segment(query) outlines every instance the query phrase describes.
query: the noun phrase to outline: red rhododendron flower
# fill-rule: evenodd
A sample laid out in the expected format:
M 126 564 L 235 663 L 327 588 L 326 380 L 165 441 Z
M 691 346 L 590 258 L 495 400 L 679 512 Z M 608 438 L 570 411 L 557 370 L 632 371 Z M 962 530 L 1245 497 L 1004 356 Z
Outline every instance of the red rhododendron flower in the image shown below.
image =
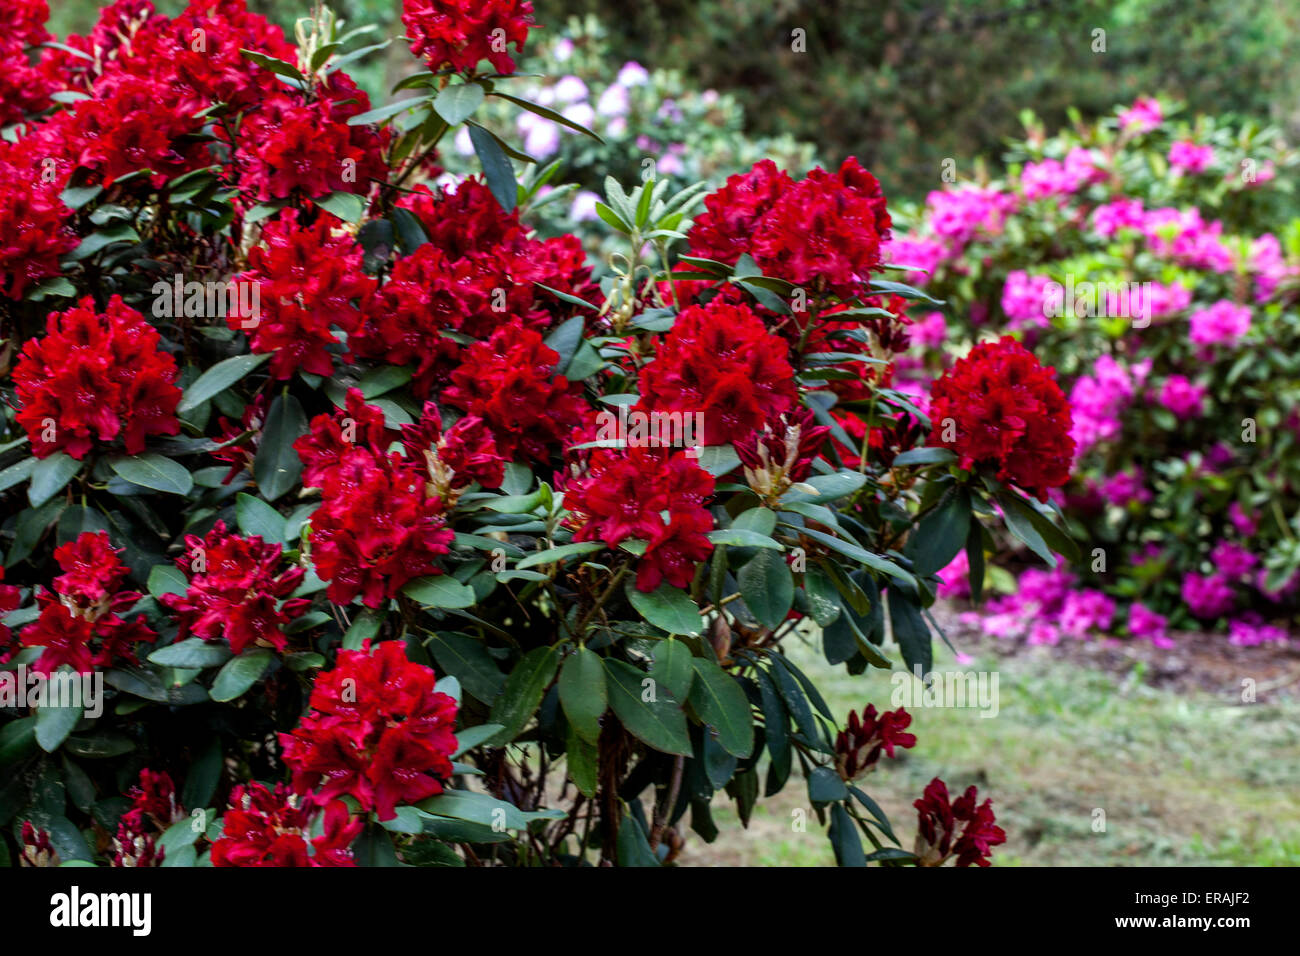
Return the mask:
M 869 704 L 859 718 L 856 712 L 850 712 L 846 729 L 837 734 L 835 746 L 837 770 L 845 781 L 851 781 L 870 770 L 878 761 L 882 751 L 892 758 L 896 747 L 909 748 L 916 746 L 916 735 L 905 732 L 913 718 L 903 708 L 878 714 L 874 706 Z
M 238 276 L 239 281 L 259 283 L 260 316 L 227 316 L 230 328 L 247 331 L 253 353 L 271 353 L 270 373 L 278 379 L 290 379 L 297 370 L 328 377 L 334 370 L 330 348 L 340 346 L 333 327 L 352 333 L 362 318 L 356 304 L 371 293 L 377 283 L 362 271 L 362 249 L 347 232 L 334 233 L 335 219 L 322 213 L 312 226 L 301 226 L 296 211 L 286 210 L 278 221 L 267 224 L 262 233 L 262 243 L 249 251 L 249 270 Z
M 352 820 L 343 801 L 333 801 L 325 809 L 322 835 L 306 841 L 317 810 L 306 796 L 291 792 L 281 783 L 272 791 L 258 782 L 235 787 L 230 796 L 230 807 L 224 815 L 222 836 L 214 843 L 211 853 L 212 864 L 217 867 L 286 867 L 355 866 L 350 846 L 365 825 L 361 818 Z
M 412 52 L 427 59 L 432 72 L 448 68 L 458 72 L 473 70 L 482 59 L 487 59 L 499 73 L 513 73 L 515 64 L 506 47 L 513 44 L 516 52 L 522 52 L 529 30 L 536 25 L 532 18 L 533 4 L 528 0 L 404 0 L 402 19 L 412 43 Z
M 304 464 L 304 483 L 322 488 L 322 505 L 310 516 L 312 558 L 318 577 L 330 583 L 327 593 L 331 602 L 346 604 L 359 595 L 368 607 L 379 607 L 385 599 L 395 596 L 407 582 L 422 575 L 441 573 L 436 559 L 447 553 L 452 534 L 443 515 L 448 503 L 431 492 L 426 460 L 414 461 L 380 451 L 388 446 L 381 410 L 364 404 L 358 389 L 349 391 L 347 409 L 332 416 L 316 416 L 309 432 L 294 444 Z
M 23 822 L 21 833 L 21 846 L 19 861 L 21 866 L 30 867 L 51 867 L 59 865 L 59 857 L 50 840 L 48 831 L 34 827 L 28 819 Z
M 35 672 L 47 674 L 66 664 L 83 674 L 122 661 L 135 664 L 134 645 L 139 642 L 154 642 L 158 636 L 144 622 L 143 615 L 128 623 L 118 616 L 117 612 L 134 605 L 141 597 L 141 593 L 117 590 L 128 573 L 104 532 L 83 532 L 77 539 L 56 549 L 55 557 L 64 573 L 54 580 L 55 593 L 38 593 L 39 618 L 20 632 L 20 642 L 27 647 L 43 647 L 44 651 L 32 667 Z
M 788 360 L 786 341 L 767 332 L 759 318 L 746 306 L 713 301 L 704 306 L 693 306 L 682 312 L 660 345 L 655 360 L 642 372 L 642 397 L 637 410 L 704 414 L 704 444 L 726 444 L 737 435 L 749 435 L 767 420 L 791 410 L 796 402 L 794 372 Z
M 21 590 L 18 586 L 0 584 L 0 664 L 4 664 L 10 655 L 9 646 L 12 638 L 11 631 L 3 622 L 3 617 L 9 612 L 18 608 L 21 600 Z M 0 583 L 4 580 L 4 568 L 0 565 Z
M 97 314 L 89 296 L 78 307 L 48 317 L 46 337 L 27 341 L 13 374 L 20 409 L 16 419 L 27 431 L 35 457 L 43 458 L 60 449 L 77 459 L 84 458 L 96 441 L 107 442 L 121 435 L 128 454 L 143 452 L 147 435 L 177 435 L 180 427 L 175 412 L 182 391 L 174 385 L 178 370 L 171 356 L 158 350 L 160 336 L 140 315 L 114 295 L 104 314 Z
M 741 254 L 749 253 L 766 275 L 784 278 L 812 294 L 827 291 L 846 299 L 866 294 L 871 273 L 882 269 L 881 244 L 890 238 L 891 219 L 878 181 L 851 156 L 832 174 L 818 167 L 797 183 L 768 160 L 760 161 L 749 173 L 729 178 L 725 186 L 705 199 L 706 211 L 696 221 L 688 237 L 691 254 L 734 264 Z
M 1042 367 L 1036 358 L 1010 336 L 995 342 L 980 343 L 932 384 L 930 416 L 933 423 L 930 444 L 952 448 L 959 455 L 961 467 L 971 469 L 983 464 L 997 468 L 997 479 L 1011 481 L 1045 502 L 1049 488 L 1062 486 L 1068 479 L 1074 450 L 1070 407 L 1055 379 L 1055 369 Z
M 804 481 L 811 473 L 812 463 L 830 430 L 829 426 L 816 426 L 812 409 L 800 408 L 766 421 L 746 438 L 732 443 L 742 463 L 747 484 L 762 498 L 773 501 L 780 498 L 793 484 Z
M 461 491 L 476 481 L 484 488 L 499 488 L 504 479 L 505 461 L 498 452 L 495 439 L 483 419 L 473 415 L 464 417 L 444 432 L 435 403 L 426 403 L 421 420 L 416 424 L 403 426 L 401 430 L 403 445 L 409 460 L 426 462 L 429 479 L 428 493 L 453 504 Z
M 294 193 L 315 198 L 334 192 L 369 193 L 374 179 L 387 181 L 387 169 L 381 153 L 388 134 L 382 136 L 367 126 L 349 126 L 346 120 L 369 109 L 368 95 L 349 82 L 342 92 L 304 103 L 296 94 L 282 92 L 262 102 L 256 110 L 248 114 L 239 132 L 236 162 L 241 168 L 241 183 L 263 201 L 287 197 Z
M 372 653 L 368 643 L 362 651 L 340 651 L 335 668 L 318 675 L 310 700 L 311 710 L 291 734 L 280 734 L 284 759 L 293 772 L 294 787 L 313 791 L 308 798 L 321 806 L 345 794 L 354 797 L 365 810 L 376 810 L 380 821 L 394 818 L 396 806 L 411 804 L 442 792 L 442 782 L 452 775 L 451 755 L 456 749 L 454 730 L 457 706 L 453 698 L 435 690 L 436 676 L 431 668 L 408 661 L 402 641 L 383 642 Z
M 79 242 L 67 221 L 72 214 L 59 197 L 64 184 L 62 174 L 47 162 L 39 143 L 30 139 L 14 144 L 0 142 L 0 295 L 17 301 L 43 280 L 60 274 L 59 258 L 74 248 Z
M 612 548 L 629 539 L 647 541 L 648 547 L 637 568 L 637 589 L 652 592 L 664 580 L 680 588 L 691 583 L 696 562 L 707 559 L 713 548 L 705 534 L 713 529 L 713 521 L 703 502 L 713 493 L 714 479 L 683 451 L 666 451 L 635 446 L 623 449 L 597 449 L 591 453 L 585 472 L 570 478 L 565 485 L 565 503 L 570 512 L 570 521 L 577 529 L 574 541 L 600 540 Z
M 295 566 L 281 571 L 282 545 L 265 542 L 259 535 L 243 538 L 227 532 L 224 522 L 219 520 L 204 538 L 188 534 L 185 554 L 175 560 L 178 567 L 191 574 L 186 594 L 163 594 L 158 601 L 177 614 L 180 626 L 177 641 L 192 633 L 208 641 L 227 640 L 236 656 L 251 645 L 272 646 L 283 652 L 288 644 L 286 628 L 310 606 L 310 599 L 289 599 L 306 574 L 303 568 Z
M 573 235 L 544 240 L 530 239 L 515 210 L 506 214 L 484 183 L 470 177 L 453 190 L 421 191 L 404 196 L 399 205 L 413 212 L 431 240 L 397 261 L 388 280 L 365 305 L 365 320 L 348 341 L 354 356 L 396 365 L 415 365 L 412 390 L 420 399 L 447 385 L 452 371 L 458 366 L 463 338 L 486 340 L 500 328 L 513 323 L 541 333 L 572 313 L 573 307 L 540 287 L 545 286 L 589 301 L 599 296 L 580 241 Z
M 486 343 L 475 343 L 464 350 L 460 366 L 451 375 L 452 384 L 439 397 L 446 404 L 483 419 L 493 433 L 502 454 L 513 459 L 518 451 L 537 461 L 545 461 L 567 433 L 578 423 L 582 415 L 581 386 L 553 373 L 560 356 L 545 344 L 541 335 L 514 323 L 500 327 Z
M 1005 843 L 1005 833 L 995 822 L 990 799 L 977 806 L 977 788 L 969 786 L 964 794 L 950 804 L 947 788 L 943 781 L 936 777 L 926 786 L 923 797 L 914 802 L 919 818 L 919 829 L 914 850 L 920 866 L 940 866 L 951 857 L 956 856 L 956 866 L 963 867 L 974 864 L 983 867 L 990 866 L 991 847 Z M 965 826 L 959 835 L 958 828 L 963 822 Z

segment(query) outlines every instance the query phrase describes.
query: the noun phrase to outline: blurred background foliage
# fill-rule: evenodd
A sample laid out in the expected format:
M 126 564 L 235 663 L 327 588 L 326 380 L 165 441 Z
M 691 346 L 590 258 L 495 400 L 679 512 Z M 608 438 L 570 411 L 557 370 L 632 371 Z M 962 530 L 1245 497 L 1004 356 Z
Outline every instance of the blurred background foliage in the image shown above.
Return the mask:
M 954 158 L 959 173 L 968 175 L 975 160 L 997 161 L 1005 138 L 1021 132 L 1019 113 L 1031 107 L 1050 129 L 1066 123 L 1066 107 L 1075 106 L 1089 119 L 1139 95 L 1163 93 L 1186 102 L 1190 113 L 1232 114 L 1280 123 L 1294 141 L 1300 131 L 1300 3 L 1290 0 L 881 0 L 535 0 L 538 22 L 558 29 L 573 15 L 595 14 L 607 31 L 612 73 L 626 60 L 681 72 L 699 88 L 734 94 L 744 110 L 746 131 L 756 137 L 784 135 L 815 144 L 819 156 L 833 163 L 853 153 L 879 175 L 891 196 L 918 198 L 939 185 L 942 160 Z M 392 35 L 400 32 L 400 0 L 335 0 L 334 7 L 354 24 L 376 22 Z M 359 81 L 382 98 L 387 85 L 408 70 L 405 51 L 397 43 L 357 72 Z M 57 0 L 52 5 L 55 32 L 85 31 L 97 15 L 98 0 Z M 309 7 L 309 0 L 250 0 L 251 7 L 288 26 Z M 171 13 L 184 5 L 178 0 L 154 0 L 161 13 Z M 796 30 L 803 30 L 804 52 L 796 51 Z

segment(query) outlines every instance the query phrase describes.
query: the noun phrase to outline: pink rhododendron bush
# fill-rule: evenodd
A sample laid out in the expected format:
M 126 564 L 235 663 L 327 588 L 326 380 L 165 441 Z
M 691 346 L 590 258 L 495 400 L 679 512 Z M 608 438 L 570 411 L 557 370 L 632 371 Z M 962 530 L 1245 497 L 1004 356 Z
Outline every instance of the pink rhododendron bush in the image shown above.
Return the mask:
M 1011 334 L 1057 371 L 1072 407 L 1073 477 L 1049 495 L 1063 510 L 1082 551 L 1082 559 L 1020 574 L 1017 592 L 989 601 L 982 624 L 990 633 L 1045 644 L 1096 636 L 1133 636 L 1167 648 L 1178 630 L 1211 631 L 1238 645 L 1285 643 L 1300 611 L 1300 306 L 1300 220 L 1287 220 L 1295 206 L 1287 176 L 1297 161 L 1272 132 L 1202 117 L 1184 119 L 1156 99 L 1141 99 L 1114 117 L 1049 136 L 1030 118 L 1027 139 L 1014 144 L 1006 177 L 954 183 L 930 194 L 889 246 L 889 258 L 912 267 L 909 277 L 949 307 L 916 319 L 913 338 L 927 345 L 927 358 L 909 357 L 910 375 L 928 376 L 970 341 Z M 969 595 L 964 554 L 944 573 L 943 594 L 960 598 Z M 1044 558 L 1053 557 L 1050 540 L 1029 545 Z
M 889 205 L 876 178 L 851 157 L 828 169 L 739 168 L 721 187 L 607 180 L 595 211 L 619 251 L 593 264 L 574 235 L 541 238 L 530 223 L 539 190 L 559 175 L 473 119 L 486 100 L 577 125 L 516 94 L 515 60 L 537 25 L 526 0 L 406 0 L 402 39 L 423 62 L 387 104 L 374 105 L 346 73 L 360 48 L 327 9 L 299 21 L 293 42 L 238 0 L 201 0 L 171 20 L 142 0 L 116 0 L 89 35 L 52 39 L 42 0 L 9 0 L 0 11 L 3 103 L 0 188 L 0 864 L 35 866 L 663 865 L 690 840 L 714 840 L 713 807 L 729 804 L 746 825 L 757 802 L 796 782 L 841 865 L 985 865 L 1004 838 L 988 795 L 931 781 L 915 799 L 916 820 L 889 819 L 871 795 L 870 771 L 917 743 L 906 709 L 882 709 L 891 667 L 929 672 L 939 572 L 962 553 L 978 588 L 986 555 L 1009 534 L 1047 556 L 1073 550 L 1052 504 L 1078 458 L 1099 454 L 1091 417 L 1076 417 L 1053 369 L 1010 335 L 985 341 L 927 385 L 894 380 L 932 299 L 901 281 Z M 1238 320 L 1243 278 L 1211 296 L 1186 352 L 1229 364 L 1240 337 L 1262 335 L 1258 319 Z M 815 631 L 828 663 L 856 677 L 862 703 L 841 725 L 788 647 Z M 1104 368 L 1190 404 L 1205 375 L 1177 384 L 1124 359 Z M 465 179 L 443 177 L 438 153 L 464 132 L 479 168 Z M 1216 476 L 1213 493 L 1240 500 L 1242 522 L 1268 519 L 1253 493 Z M 1256 293 L 1272 304 L 1285 286 L 1277 257 Z M 1204 453 L 1181 466 L 1190 474 L 1228 466 Z M 1264 382 L 1258 367 L 1241 365 L 1237 380 Z

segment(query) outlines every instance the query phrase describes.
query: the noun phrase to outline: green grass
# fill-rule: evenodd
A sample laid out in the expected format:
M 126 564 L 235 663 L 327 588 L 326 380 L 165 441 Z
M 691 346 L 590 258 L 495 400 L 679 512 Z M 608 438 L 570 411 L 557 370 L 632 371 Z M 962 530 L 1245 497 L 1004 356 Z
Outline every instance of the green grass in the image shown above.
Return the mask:
M 961 669 L 946 660 L 936 668 L 999 671 L 1000 714 L 983 719 L 975 709 L 911 708 L 918 745 L 894 761 L 887 760 L 860 785 L 882 805 L 909 850 L 917 819 L 911 805 L 931 778 L 940 775 L 954 791 L 975 783 L 982 799 L 989 796 L 1009 841 L 994 852 L 994 865 L 1297 865 L 1300 857 L 1300 701 L 1285 697 L 1248 705 L 1202 693 L 1176 693 L 1082 667 L 1043 648 L 1041 653 L 1011 658 L 983 657 Z M 803 781 L 792 780 L 783 793 L 761 801 L 746 831 L 729 806 L 717 805 L 718 840 L 710 846 L 690 833 L 682 864 L 825 865 L 833 861 L 824 832 L 810 812 Z M 869 703 L 888 709 L 892 684 L 882 670 L 854 677 L 827 666 L 811 648 L 792 655 L 818 684 L 838 719 Z M 807 832 L 794 831 L 792 811 L 807 812 Z M 1105 813 L 1105 832 L 1094 831 L 1094 810 Z

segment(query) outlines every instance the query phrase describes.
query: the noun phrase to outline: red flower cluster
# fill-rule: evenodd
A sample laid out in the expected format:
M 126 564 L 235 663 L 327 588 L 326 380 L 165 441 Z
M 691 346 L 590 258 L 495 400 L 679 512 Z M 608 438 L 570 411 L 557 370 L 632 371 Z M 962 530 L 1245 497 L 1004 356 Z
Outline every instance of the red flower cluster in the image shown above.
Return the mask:
M 367 298 L 377 283 L 362 272 L 362 250 L 346 232 L 334 233 L 335 219 L 322 211 L 312 226 L 301 226 L 297 211 L 288 210 L 262 230 L 261 244 L 249 251 L 249 270 L 238 276 L 239 281 L 260 283 L 260 315 L 255 318 L 231 315 L 226 319 L 232 329 L 248 331 L 252 352 L 271 354 L 270 373 L 278 379 L 290 379 L 297 370 L 323 376 L 333 374 L 332 347 L 342 351 L 333 326 L 351 334 L 360 322 L 361 313 L 353 303 Z
M 307 798 L 322 806 L 346 794 L 356 799 L 364 811 L 375 810 L 380 820 L 393 819 L 398 805 L 408 805 L 442 792 L 442 783 L 452 775 L 451 757 L 457 746 L 454 730 L 457 708 L 454 698 L 435 690 L 436 676 L 431 668 L 408 661 L 402 641 L 383 642 L 371 653 L 368 642 L 362 651 L 340 651 L 335 669 L 318 674 L 310 699 L 311 710 L 291 734 L 280 734 L 284 760 L 291 770 L 295 789 L 313 791 Z
M 21 590 L 18 586 L 0 584 L 0 664 L 4 664 L 12 654 L 11 646 L 12 640 L 12 632 L 3 622 L 3 617 L 10 612 L 18 608 L 21 600 Z M 4 580 L 4 568 L 0 565 L 0 583 Z
M 494 437 L 483 419 L 473 415 L 462 418 L 445 431 L 442 427 L 437 406 L 433 403 L 426 403 L 420 422 L 413 425 L 404 425 L 401 430 L 403 445 L 409 460 L 425 462 L 428 470 L 428 494 L 444 499 L 449 506 L 454 504 L 460 493 L 474 481 L 485 488 L 499 488 L 504 479 L 505 461 L 498 452 Z
M 234 788 L 231 794 L 229 808 L 224 816 L 222 836 L 212 845 L 211 860 L 214 867 L 290 867 L 355 866 L 350 846 L 364 827 L 363 819 L 352 820 L 343 801 L 331 801 L 325 809 L 322 834 L 312 839 L 309 847 L 307 838 L 317 810 L 299 794 L 290 792 L 282 783 L 273 791 L 258 782 Z
M 451 384 L 440 396 L 444 403 L 483 419 L 493 434 L 502 454 L 512 460 L 519 451 L 536 461 L 546 461 L 582 417 L 581 385 L 553 373 L 560 356 L 545 344 L 540 333 L 511 322 L 495 331 L 487 341 L 475 343 L 464 350 L 460 364 L 451 374 Z
M 0 295 L 17 301 L 43 280 L 60 274 L 59 258 L 77 246 L 77 240 L 67 221 L 71 213 L 60 199 L 62 177 L 57 167 L 45 162 L 41 147 L 30 139 L 14 144 L 0 142 Z
M 891 219 L 878 181 L 851 156 L 832 174 L 818 167 L 797 183 L 770 160 L 761 160 L 749 173 L 730 177 L 724 187 L 705 198 L 706 212 L 698 217 L 688 237 L 692 255 L 734 264 L 742 253 L 749 253 L 765 275 L 783 278 L 813 293 L 828 291 L 844 299 L 866 295 L 871 273 L 882 269 L 881 244 L 890 238 Z
M 683 311 L 660 345 L 654 361 L 643 372 L 638 410 L 704 414 L 704 442 L 709 445 L 725 444 L 738 435 L 747 435 L 762 427 L 765 422 L 791 410 L 797 399 L 793 369 L 788 361 L 786 341 L 767 332 L 759 318 L 748 307 L 715 300 L 704 306 L 693 306 Z
M 250 645 L 272 646 L 282 652 L 287 646 L 286 628 L 310 606 L 310 599 L 289 599 L 306 574 L 300 566 L 279 571 L 283 546 L 265 542 L 258 536 L 243 538 L 227 532 L 224 522 L 219 520 L 203 539 L 193 534 L 186 537 L 187 552 L 176 560 L 177 566 L 191 575 L 185 595 L 165 594 L 158 600 L 179 616 L 178 641 L 192 632 L 206 641 L 228 640 L 232 651 L 237 655 Z
M 780 498 L 794 484 L 804 481 L 810 474 L 813 462 L 830 430 L 828 426 L 815 426 L 812 409 L 800 408 L 765 422 L 745 439 L 732 441 L 733 446 L 742 463 L 746 482 L 757 495 L 771 503 Z
M 528 0 L 404 0 L 402 19 L 412 43 L 413 53 L 426 59 L 432 72 L 449 68 L 457 72 L 473 70 L 482 59 L 488 59 L 497 71 L 504 74 L 513 73 L 515 64 L 507 49 L 510 43 L 521 53 L 529 31 L 535 24 L 532 18 L 533 4 Z
M 22 121 L 28 115 L 41 111 L 51 105 L 48 96 L 52 85 L 38 68 L 31 66 L 26 50 L 51 38 L 43 26 L 50 13 L 44 0 L 10 0 L 0 11 L 0 128 Z
M 110 667 L 117 661 L 136 663 L 133 645 L 138 642 L 154 642 L 158 636 L 144 622 L 143 616 L 128 624 L 116 613 L 133 605 L 141 598 L 141 593 L 118 590 L 129 572 L 103 532 L 83 532 L 78 538 L 57 548 L 53 555 L 64 573 L 54 579 L 54 594 L 45 591 L 36 597 L 41 609 L 39 618 L 20 633 L 20 642 L 27 647 L 42 646 L 45 650 L 33 666 L 35 672 L 48 674 L 65 663 L 81 673 L 91 672 L 97 667 Z M 91 647 L 91 640 L 98 640 L 98 647 Z
M 1074 451 L 1070 406 L 1055 379 L 1055 369 L 1043 367 L 1035 357 L 1010 336 L 977 345 L 965 358 L 959 360 L 932 385 L 930 416 L 933 426 L 929 443 L 951 448 L 959 455 L 961 467 L 968 469 L 984 464 L 996 466 L 998 480 L 1008 480 L 1045 501 L 1049 488 L 1062 486 L 1068 479 Z
M 983 867 L 990 866 L 991 847 L 1005 843 L 1005 831 L 996 825 L 990 799 L 977 806 L 977 788 L 971 785 L 960 798 L 950 804 L 947 788 L 943 781 L 936 777 L 926 787 L 922 798 L 915 801 L 919 819 L 919 829 L 914 850 L 920 866 L 940 866 L 952 856 L 956 856 L 956 866 L 963 867 L 974 864 Z M 958 824 L 966 824 L 960 835 L 957 834 Z
M 573 307 L 538 287 L 538 283 L 589 301 L 597 295 L 580 241 L 570 235 L 544 240 L 530 238 L 516 211 L 506 213 L 481 181 L 468 178 L 453 191 L 419 192 L 405 196 L 399 204 L 416 215 L 431 241 L 398 260 L 387 283 L 370 300 L 365 309 L 366 320 L 349 341 L 354 356 L 399 365 L 416 365 L 413 391 L 422 399 L 446 384 L 461 352 L 456 341 L 488 339 L 497 329 L 512 322 L 540 332 L 571 313 Z
M 645 593 L 655 590 L 663 580 L 680 588 L 691 584 L 696 562 L 707 559 L 713 547 L 705 535 L 713 529 L 713 521 L 703 502 L 713 493 L 714 479 L 683 452 L 634 446 L 624 449 L 597 449 L 592 453 L 585 473 L 569 480 L 565 488 L 565 504 L 577 529 L 574 541 L 600 540 L 612 548 L 629 539 L 649 543 L 637 569 L 637 588 Z
M 329 78 L 334 90 L 317 90 L 328 95 L 306 102 L 296 93 L 280 92 L 262 102 L 241 125 L 235 159 L 241 170 L 241 184 L 262 201 L 287 197 L 296 192 L 305 197 L 318 197 L 337 191 L 366 195 L 372 187 L 372 179 L 387 181 L 387 168 L 381 152 L 388 139 L 387 129 L 382 135 L 369 126 L 348 126 L 347 119 L 370 109 L 368 95 L 339 72 Z
M 112 867 L 145 867 L 160 866 L 165 858 L 165 850 L 157 844 L 157 839 L 167 828 L 185 816 L 185 809 L 178 803 L 173 781 L 166 772 L 154 772 L 146 768 L 141 770 L 139 782 L 128 791 L 133 801 L 131 809 L 122 815 L 113 844 Z
M 121 435 L 128 454 L 143 452 L 147 435 L 175 435 L 180 427 L 175 412 L 182 391 L 174 385 L 178 370 L 171 356 L 158 350 L 160 336 L 139 314 L 114 295 L 105 313 L 95 313 L 93 299 L 84 298 L 78 307 L 48 317 L 46 337 L 27 341 L 12 376 L 21 407 L 16 420 L 27 431 L 35 457 L 44 458 L 60 449 L 82 460 L 97 441 L 108 442 Z
M 878 714 L 874 706 L 869 704 L 863 712 L 860 721 L 856 712 L 850 712 L 846 729 L 837 734 L 835 749 L 837 770 L 845 781 L 851 781 L 864 774 L 874 767 L 883 752 L 892 758 L 896 747 L 908 749 L 915 746 L 917 739 L 915 735 L 905 731 L 913 719 L 903 708 Z
M 334 416 L 322 415 L 312 420 L 310 432 L 297 440 L 295 447 L 304 463 L 304 484 L 322 488 L 323 502 L 310 518 L 312 559 L 319 578 L 330 582 L 327 594 L 333 603 L 346 605 L 359 595 L 368 607 L 379 607 L 385 599 L 395 596 L 408 581 L 422 575 L 440 573 L 436 558 L 447 553 L 452 534 L 445 522 L 446 502 L 430 493 L 425 463 L 383 452 L 388 446 L 381 410 L 365 404 L 359 389 L 350 389 L 346 407 Z M 366 441 L 368 448 L 358 444 L 358 437 Z

